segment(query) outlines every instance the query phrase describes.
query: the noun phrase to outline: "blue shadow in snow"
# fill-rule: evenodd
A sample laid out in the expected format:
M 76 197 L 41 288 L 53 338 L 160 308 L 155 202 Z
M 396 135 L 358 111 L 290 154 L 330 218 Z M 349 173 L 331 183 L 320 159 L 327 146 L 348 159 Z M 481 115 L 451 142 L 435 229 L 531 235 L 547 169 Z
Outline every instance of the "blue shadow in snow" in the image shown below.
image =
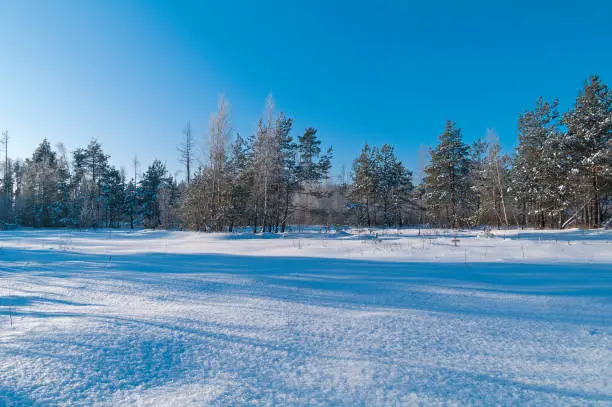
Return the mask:
M 142 284 L 154 290 L 169 291 L 176 297 L 215 294 L 236 295 L 257 298 L 268 298 L 304 304 L 346 308 L 376 307 L 405 308 L 433 311 L 581 322 L 595 322 L 610 325 L 610 318 L 592 313 L 582 315 L 548 306 L 535 307 L 524 302 L 524 298 L 553 297 L 574 297 L 609 305 L 612 299 L 612 267 L 608 264 L 589 263 L 585 264 L 473 263 L 426 263 L 292 257 L 265 257 L 216 254 L 167 254 L 163 253 L 107 255 L 87 254 L 65 251 L 12 249 L 3 253 L 2 262 L 16 265 L 2 271 L 13 273 L 27 273 L 59 279 L 45 283 L 62 285 L 61 278 L 76 277 L 105 281 L 116 280 Z M 35 294 L 27 301 L 41 301 L 45 294 Z

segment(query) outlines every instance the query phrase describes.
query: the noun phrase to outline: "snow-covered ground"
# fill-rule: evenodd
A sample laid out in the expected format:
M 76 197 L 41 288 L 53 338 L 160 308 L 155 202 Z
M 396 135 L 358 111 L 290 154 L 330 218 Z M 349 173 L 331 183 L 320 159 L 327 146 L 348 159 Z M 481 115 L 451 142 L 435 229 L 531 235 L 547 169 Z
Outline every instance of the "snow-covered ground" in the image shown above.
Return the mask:
M 0 405 L 100 405 L 104 406 L 269 405 L 612 405 L 612 232 L 577 231 L 553 232 L 496 232 L 493 238 L 466 231 L 456 237 L 444 231 L 388 231 L 375 238 L 368 234 L 302 232 L 282 236 L 216 235 L 182 232 L 109 231 L 87 232 L 23 230 L 0 233 Z

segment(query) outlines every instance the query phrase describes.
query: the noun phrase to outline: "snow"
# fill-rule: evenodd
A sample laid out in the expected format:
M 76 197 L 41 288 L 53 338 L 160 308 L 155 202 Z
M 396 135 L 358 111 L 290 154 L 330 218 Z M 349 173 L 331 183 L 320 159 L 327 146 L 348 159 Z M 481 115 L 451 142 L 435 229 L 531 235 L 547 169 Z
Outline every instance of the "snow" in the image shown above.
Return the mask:
M 612 231 L 493 231 L 493 236 L 468 230 L 457 234 L 457 247 L 452 241 L 455 235 L 444 230 L 398 231 L 320 233 L 313 229 L 281 235 L 219 234 L 155 231 L 109 231 L 19 230 L 0 233 L 0 405 L 155 406 L 230 405 L 612 405 Z

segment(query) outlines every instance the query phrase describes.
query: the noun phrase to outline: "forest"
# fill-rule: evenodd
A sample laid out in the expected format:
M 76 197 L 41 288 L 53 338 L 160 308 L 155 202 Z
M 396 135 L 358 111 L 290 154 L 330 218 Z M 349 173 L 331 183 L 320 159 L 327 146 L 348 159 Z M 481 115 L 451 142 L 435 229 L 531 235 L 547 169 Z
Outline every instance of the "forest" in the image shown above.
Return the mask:
M 188 123 L 177 141 L 178 158 L 184 166 L 184 180 L 170 175 L 163 161 L 155 160 L 142 171 L 136 155 L 129 167 L 115 168 L 98 140 L 91 140 L 87 146 L 68 152 L 62 144 L 52 146 L 45 138 L 26 160 L 9 158 L 11 143 L 8 130 L 2 133 L 2 176 L 0 180 L 0 228 L 18 227 L 123 228 L 170 228 L 213 232 L 218 231 L 251 230 L 255 232 L 281 232 L 304 225 L 335 227 L 342 225 L 396 227 L 417 225 L 453 228 L 470 228 L 478 226 L 556 228 L 579 227 L 595 228 L 609 226 L 612 215 L 612 91 L 594 74 L 586 80 L 573 105 L 568 111 L 560 113 L 557 100 L 538 99 L 532 108 L 519 115 L 516 149 L 510 153 L 502 152 L 494 130 L 470 144 L 465 143 L 461 129 L 455 122 L 448 120 L 436 146 L 430 149 L 427 164 L 414 175 L 398 157 L 392 144 L 365 145 L 349 171 L 332 171 L 333 149 L 326 146 L 316 128 L 294 129 L 292 118 L 276 110 L 271 96 L 253 134 L 244 137 L 232 128 L 228 101 L 221 97 L 216 112 L 211 115 L 209 130 L 205 136 L 209 156 L 200 160 L 195 149 L 196 139 Z

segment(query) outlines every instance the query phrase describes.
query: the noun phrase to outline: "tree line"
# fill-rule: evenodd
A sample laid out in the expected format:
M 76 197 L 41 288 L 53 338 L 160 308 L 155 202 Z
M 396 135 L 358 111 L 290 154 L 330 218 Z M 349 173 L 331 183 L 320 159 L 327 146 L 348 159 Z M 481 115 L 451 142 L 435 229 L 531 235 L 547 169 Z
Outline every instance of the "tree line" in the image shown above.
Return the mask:
M 243 137 L 232 128 L 229 103 L 221 97 L 206 134 L 207 156 L 204 160 L 195 153 L 195 140 L 189 124 L 185 126 L 178 148 L 179 160 L 185 167 L 183 180 L 171 175 L 162 161 L 156 160 L 140 175 L 137 156 L 129 169 L 113 167 L 98 140 L 69 154 L 61 144 L 54 147 L 45 139 L 26 160 L 12 160 L 8 157 L 9 137 L 7 132 L 2 133 L 3 157 L 0 185 L 0 225 L 89 228 L 112 227 L 183 228 L 202 231 L 228 231 L 249 229 L 255 232 L 283 232 L 292 226 L 315 224 L 401 227 L 416 224 L 446 227 L 509 226 L 562 228 L 570 226 L 602 227 L 612 216 L 612 91 L 596 76 L 590 76 L 569 111 L 558 113 L 558 100 L 546 101 L 541 98 L 518 118 L 518 145 L 511 155 L 503 153 L 494 130 L 468 145 L 456 123 L 448 120 L 436 147 L 429 149 L 429 160 L 416 178 L 397 156 L 392 145 L 372 146 L 366 144 L 348 172 L 343 169 L 338 177 L 331 177 L 332 148 L 324 148 L 316 128 L 309 127 L 295 135 L 292 119 L 276 109 L 271 96 L 253 134 Z
M 486 140 L 478 140 L 470 146 L 465 144 L 455 123 L 449 121 L 437 147 L 431 151 L 431 162 L 427 169 L 420 197 L 432 223 L 453 227 L 483 224 L 509 225 L 561 228 L 571 225 L 601 227 L 612 215 L 612 91 L 596 76 L 591 76 L 585 83 L 574 104 L 567 112 L 560 114 L 558 110 L 558 100 L 546 101 L 540 98 L 532 109 L 522 113 L 518 120 L 518 145 L 513 155 L 502 155 L 497 138 L 493 135 Z

